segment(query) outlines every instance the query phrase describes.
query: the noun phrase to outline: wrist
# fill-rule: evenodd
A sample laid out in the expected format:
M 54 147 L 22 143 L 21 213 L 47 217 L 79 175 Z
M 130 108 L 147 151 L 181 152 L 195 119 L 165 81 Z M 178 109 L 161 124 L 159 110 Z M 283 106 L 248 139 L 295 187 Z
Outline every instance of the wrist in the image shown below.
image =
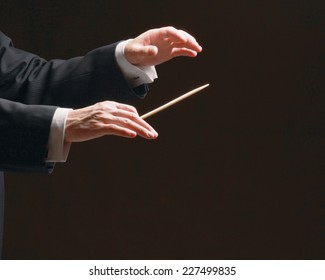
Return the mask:
M 145 84 L 151 83 L 158 77 L 154 66 L 149 66 L 141 67 L 133 65 L 125 56 L 127 52 L 131 53 L 131 50 L 127 51 L 125 50 L 127 45 L 135 39 L 128 39 L 130 40 L 123 41 L 118 44 L 115 51 L 116 61 L 125 79 L 130 87 L 134 88 L 139 86 Z

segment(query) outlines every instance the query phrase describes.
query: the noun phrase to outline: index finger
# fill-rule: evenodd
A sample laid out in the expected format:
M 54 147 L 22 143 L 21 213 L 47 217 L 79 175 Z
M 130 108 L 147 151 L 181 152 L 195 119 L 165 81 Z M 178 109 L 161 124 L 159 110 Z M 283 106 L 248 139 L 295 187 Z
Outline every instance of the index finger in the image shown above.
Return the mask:
M 161 31 L 161 38 L 166 39 L 172 44 L 173 43 L 183 43 L 186 47 L 201 53 L 202 47 L 198 44 L 195 38 L 184 30 L 179 30 L 173 27 L 164 27 L 166 28 L 161 28 L 160 33 Z
M 121 103 L 117 103 L 117 105 L 116 105 L 118 109 L 123 110 L 136 114 L 137 116 L 139 115 L 136 108 L 130 105 L 125 104 Z
M 181 42 L 185 42 L 187 41 L 187 37 L 181 32 L 175 28 L 170 26 L 171 27 L 164 27 L 160 28 L 159 33 L 160 31 L 160 37 L 163 39 L 167 39 L 177 41 L 177 40 Z
M 198 52 L 201 52 L 202 51 L 202 47 L 198 44 L 195 38 L 191 35 L 183 30 L 179 30 L 179 33 L 182 33 L 184 37 L 188 38 L 187 39 L 186 43 L 186 47 L 194 50 Z

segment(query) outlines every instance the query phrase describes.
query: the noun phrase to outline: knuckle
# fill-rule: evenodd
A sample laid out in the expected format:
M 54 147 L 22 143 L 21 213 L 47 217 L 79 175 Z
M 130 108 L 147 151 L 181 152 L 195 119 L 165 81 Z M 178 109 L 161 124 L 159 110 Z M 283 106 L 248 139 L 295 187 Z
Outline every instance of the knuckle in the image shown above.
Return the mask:
M 129 125 L 130 124 L 130 120 L 126 118 L 122 119 L 122 121 L 125 125 Z
M 93 125 L 93 129 L 96 130 L 102 130 L 103 129 L 105 125 L 101 122 L 94 122 Z
M 130 119 L 135 120 L 137 118 L 137 114 L 135 113 L 130 113 Z
M 136 113 L 137 113 L 137 109 L 135 107 L 131 106 L 132 110 Z
M 133 106 L 131 105 L 127 105 L 126 107 L 128 111 L 132 111 L 133 113 L 137 113 L 137 109 Z
M 105 111 L 105 103 L 101 102 L 100 103 L 96 103 L 94 107 L 96 113 L 100 113 Z
M 113 124 L 107 124 L 106 127 L 108 131 L 113 131 L 117 129 L 117 125 Z

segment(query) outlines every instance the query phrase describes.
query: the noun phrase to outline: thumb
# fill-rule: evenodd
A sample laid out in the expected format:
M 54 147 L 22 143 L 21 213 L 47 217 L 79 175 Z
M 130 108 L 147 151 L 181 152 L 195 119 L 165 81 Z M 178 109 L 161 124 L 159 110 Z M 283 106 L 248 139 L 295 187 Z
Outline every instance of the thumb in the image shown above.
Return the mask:
M 158 48 L 157 47 L 152 45 L 147 45 L 149 46 L 143 46 L 139 51 L 143 56 L 150 55 L 148 56 L 153 56 L 157 55 L 158 51 Z
M 133 40 L 126 44 L 126 45 L 124 49 L 124 54 L 126 58 L 130 63 L 135 64 L 139 63 L 145 58 L 149 56 L 154 56 L 158 53 L 158 49 L 156 46 L 150 45 L 144 45 L 137 43 Z

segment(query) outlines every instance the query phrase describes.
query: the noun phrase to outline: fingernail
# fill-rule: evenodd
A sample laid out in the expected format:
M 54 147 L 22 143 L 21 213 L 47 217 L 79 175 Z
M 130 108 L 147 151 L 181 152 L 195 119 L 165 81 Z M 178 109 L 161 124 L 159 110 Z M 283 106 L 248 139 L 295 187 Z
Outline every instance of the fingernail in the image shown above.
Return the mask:
M 154 130 L 151 131 L 151 133 L 155 136 L 153 137 L 158 137 L 158 133 Z
M 150 132 L 148 132 L 147 135 L 148 137 L 153 138 L 155 137 L 154 133 Z

